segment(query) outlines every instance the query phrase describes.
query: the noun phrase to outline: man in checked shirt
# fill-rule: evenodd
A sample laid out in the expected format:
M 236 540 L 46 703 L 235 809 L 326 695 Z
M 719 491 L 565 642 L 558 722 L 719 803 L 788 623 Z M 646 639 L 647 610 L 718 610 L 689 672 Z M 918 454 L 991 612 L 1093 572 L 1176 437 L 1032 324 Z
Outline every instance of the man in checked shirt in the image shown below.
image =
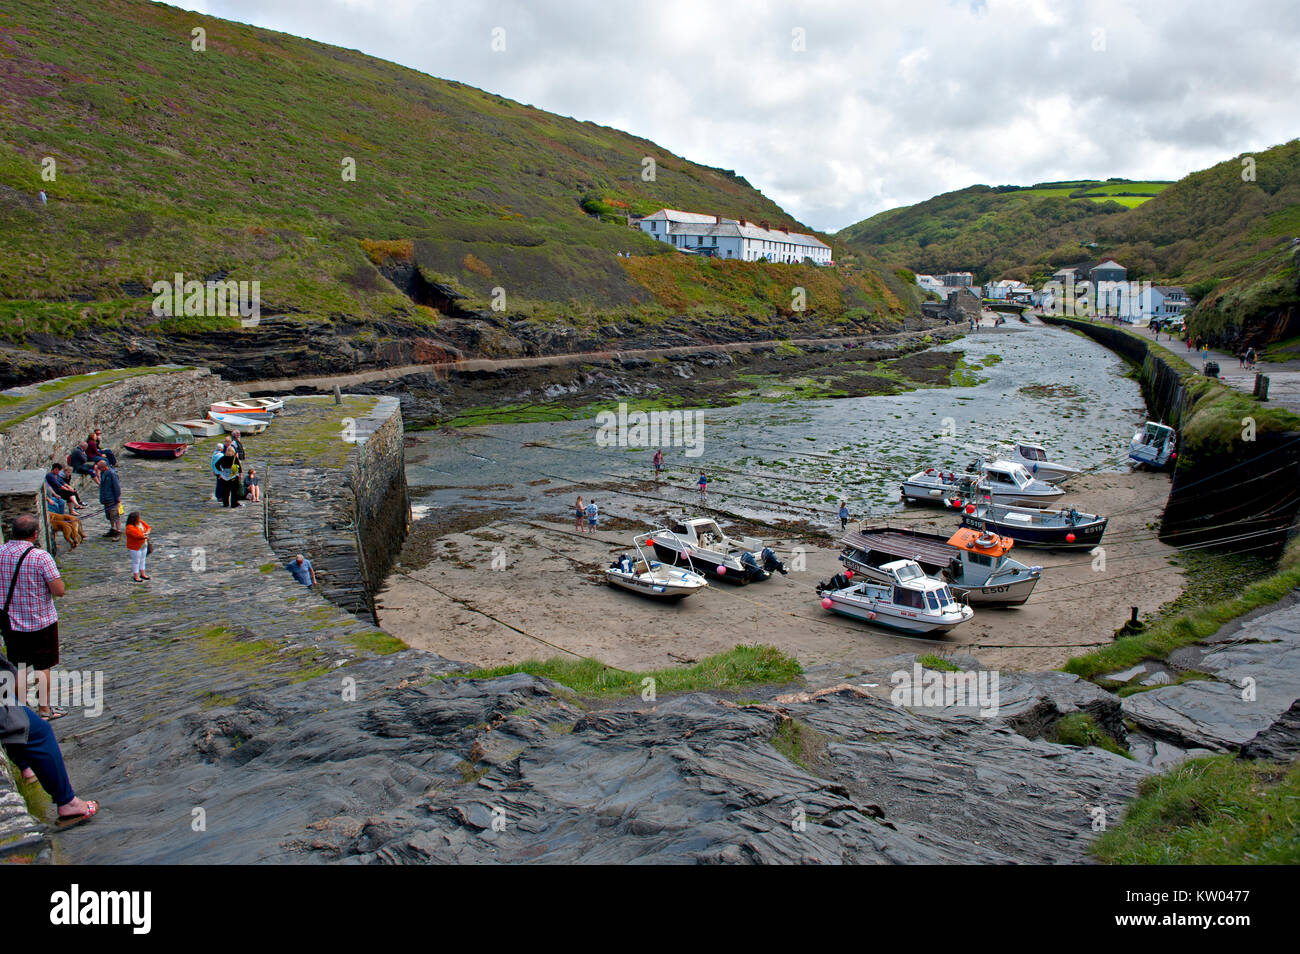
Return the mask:
M 50 705 L 50 670 L 59 662 L 58 614 L 53 600 L 65 594 L 65 586 L 52 556 L 35 544 L 38 522 L 32 514 L 21 514 L 14 518 L 11 539 L 0 547 L 0 607 L 7 605 L 8 620 L 0 619 L 0 626 L 4 631 L 7 657 L 18 668 L 17 689 L 19 701 L 26 699 L 25 670 L 29 667 L 36 672 L 39 715 L 50 721 L 66 715 L 66 710 Z

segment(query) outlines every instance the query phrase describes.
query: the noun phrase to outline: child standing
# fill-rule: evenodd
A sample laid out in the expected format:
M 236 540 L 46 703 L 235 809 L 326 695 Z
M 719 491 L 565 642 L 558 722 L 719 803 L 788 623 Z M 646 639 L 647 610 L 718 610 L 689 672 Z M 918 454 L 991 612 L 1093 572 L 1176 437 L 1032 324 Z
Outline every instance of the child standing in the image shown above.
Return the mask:
M 698 486 L 701 504 L 707 503 L 707 490 L 708 480 L 707 475 L 702 471 L 698 480 Z
M 593 534 L 597 531 L 598 515 L 598 509 L 593 499 L 586 505 L 586 513 L 588 528 L 588 532 Z
M 841 529 L 845 531 L 850 516 L 846 501 L 842 501 L 839 510 L 838 515 L 841 522 Z
M 143 521 L 139 511 L 132 511 L 127 518 L 125 532 L 127 548 L 130 556 L 132 572 L 132 581 L 139 583 L 151 578 L 145 573 L 151 526 Z

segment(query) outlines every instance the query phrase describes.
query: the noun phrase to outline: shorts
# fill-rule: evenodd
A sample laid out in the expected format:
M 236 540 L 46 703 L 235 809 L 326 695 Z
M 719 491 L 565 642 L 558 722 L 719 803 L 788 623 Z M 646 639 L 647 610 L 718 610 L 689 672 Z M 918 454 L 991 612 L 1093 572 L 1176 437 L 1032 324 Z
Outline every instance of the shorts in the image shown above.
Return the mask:
M 119 515 L 118 511 L 119 503 L 104 504 L 104 513 L 107 521 L 111 524 L 117 520 Z
M 6 654 L 10 661 L 16 664 L 25 664 L 38 671 L 53 668 L 59 661 L 58 621 L 42 629 L 30 632 L 12 631 L 6 641 Z
M 593 528 L 597 526 L 597 517 L 588 517 L 587 520 L 588 526 L 593 527 Z

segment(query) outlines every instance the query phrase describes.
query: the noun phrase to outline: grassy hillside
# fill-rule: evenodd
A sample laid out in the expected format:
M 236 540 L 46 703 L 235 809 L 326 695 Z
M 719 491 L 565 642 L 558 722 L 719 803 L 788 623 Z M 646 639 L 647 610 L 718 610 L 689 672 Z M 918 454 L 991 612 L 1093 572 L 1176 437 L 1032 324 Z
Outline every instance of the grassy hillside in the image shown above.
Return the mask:
M 1160 194 L 1170 183 L 1113 179 L 1041 183 L 1030 187 L 976 185 L 903 208 L 886 211 L 840 231 L 836 236 L 853 251 L 922 273 L 971 270 L 980 281 L 1009 276 L 1026 280 L 1052 262 L 1075 262 L 1091 253 L 1080 244 L 1104 221 Z
M 1186 285 L 1198 302 L 1190 318 L 1191 328 L 1224 343 L 1245 337 L 1258 344 L 1300 334 L 1300 272 L 1292 239 L 1300 234 L 1300 139 L 1247 156 L 1239 156 L 1185 177 L 1130 209 L 1116 204 L 1124 192 L 1154 191 L 1161 183 L 1045 184 L 1028 188 L 974 186 L 901 209 L 890 210 L 841 231 L 837 237 L 853 250 L 893 266 L 924 272 L 971 269 L 979 278 L 1014 277 L 1036 282 L 1063 265 L 1111 256 L 1127 267 L 1130 279 Z M 1244 159 L 1254 160 L 1254 180 L 1243 180 Z
M 20 343 L 47 333 L 64 339 L 88 328 L 138 330 L 164 335 L 239 329 L 237 318 L 152 318 L 150 285 L 179 271 L 190 277 L 261 281 L 262 315 L 286 315 L 303 322 L 390 323 L 429 327 L 441 318 L 394 288 L 377 267 L 399 263 L 405 248 L 424 276 L 466 295 L 465 308 L 487 308 L 493 287 L 505 287 L 507 313 L 545 321 L 596 311 L 655 318 L 670 308 L 724 309 L 737 301 L 756 314 L 789 306 L 789 285 L 740 296 L 687 281 L 697 265 L 627 227 L 616 212 L 670 206 L 798 225 L 735 173 L 694 164 L 625 132 L 558 116 L 344 49 L 135 0 L 9 0 L 0 10 L 0 336 Z M 882 318 L 900 314 L 916 302 L 894 275 L 850 287 L 835 281 L 820 305 L 826 312 L 861 309 Z M 667 283 L 693 292 L 670 302 L 655 290 Z M 193 28 L 206 30 L 206 50 L 192 50 Z M 617 252 L 655 257 L 630 268 Z M 641 178 L 646 156 L 656 163 L 654 182 Z M 56 179 L 41 179 L 45 159 L 53 159 Z M 355 182 L 344 179 L 345 160 L 355 160 Z

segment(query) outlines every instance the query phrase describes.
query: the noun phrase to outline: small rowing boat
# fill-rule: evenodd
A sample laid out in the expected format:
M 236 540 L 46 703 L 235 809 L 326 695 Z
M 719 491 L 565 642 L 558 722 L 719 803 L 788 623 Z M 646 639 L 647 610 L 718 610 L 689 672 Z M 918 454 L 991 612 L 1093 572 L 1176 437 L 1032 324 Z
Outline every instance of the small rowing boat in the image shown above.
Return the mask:
M 239 431 L 246 434 L 258 434 L 265 430 L 269 423 L 269 415 L 265 415 L 260 420 L 244 416 L 210 411 L 209 417 L 221 425 L 224 430 L 228 432 Z
M 210 404 L 209 412 L 250 416 L 265 416 L 269 418 L 273 412 L 265 405 L 253 400 L 231 400 Z
M 135 456 L 150 459 L 173 459 L 178 458 L 184 454 L 189 445 L 184 443 L 137 442 L 133 441 L 124 443 L 123 447 Z
M 194 438 L 216 436 L 222 433 L 222 428 L 220 424 L 213 420 L 190 419 L 186 420 L 168 422 L 173 427 L 186 429 Z

